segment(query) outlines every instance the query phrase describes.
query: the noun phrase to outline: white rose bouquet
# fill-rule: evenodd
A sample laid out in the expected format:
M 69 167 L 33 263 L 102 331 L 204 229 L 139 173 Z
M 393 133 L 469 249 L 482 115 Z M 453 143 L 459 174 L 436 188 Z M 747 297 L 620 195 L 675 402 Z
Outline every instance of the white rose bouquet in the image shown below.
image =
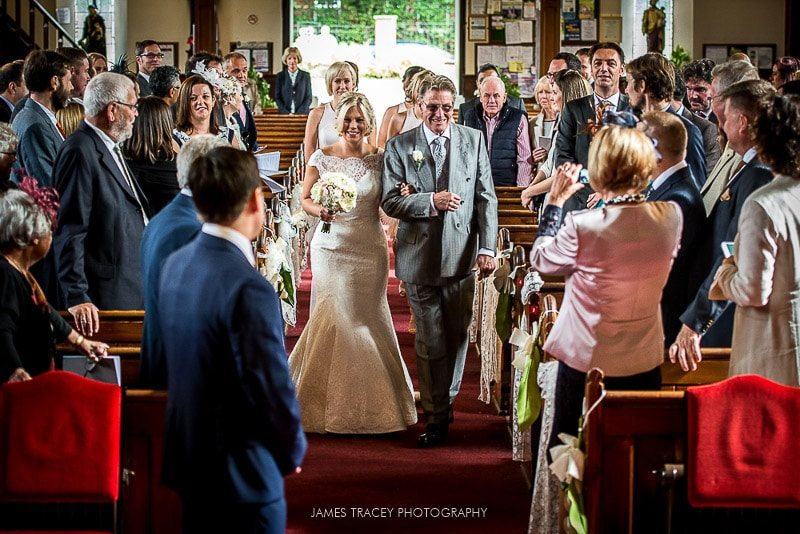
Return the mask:
M 343 212 L 346 213 L 351 211 L 356 205 L 357 193 L 357 187 L 355 181 L 343 173 L 328 172 L 322 174 L 317 182 L 312 186 L 311 193 L 311 199 L 325 208 L 335 213 Z M 324 222 L 321 231 L 324 233 L 330 233 L 330 222 Z

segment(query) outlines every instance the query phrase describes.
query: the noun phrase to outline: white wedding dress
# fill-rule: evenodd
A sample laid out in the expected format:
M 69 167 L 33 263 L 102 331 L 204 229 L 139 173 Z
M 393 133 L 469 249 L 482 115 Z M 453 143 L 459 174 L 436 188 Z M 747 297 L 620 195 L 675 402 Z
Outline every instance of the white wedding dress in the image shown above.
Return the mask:
M 369 434 L 401 431 L 418 421 L 410 377 L 402 359 L 387 300 L 388 249 L 385 235 L 379 220 L 381 185 L 382 152 L 362 159 L 327 156 L 317 149 L 307 164 L 316 167 L 321 175 L 327 172 L 342 172 L 357 182 L 358 195 L 355 207 L 350 213 L 338 213 L 329 233 L 322 233 L 320 224 L 311 242 L 312 281 L 310 318 L 289 359 L 290 370 L 300 406 L 305 431 L 321 433 Z

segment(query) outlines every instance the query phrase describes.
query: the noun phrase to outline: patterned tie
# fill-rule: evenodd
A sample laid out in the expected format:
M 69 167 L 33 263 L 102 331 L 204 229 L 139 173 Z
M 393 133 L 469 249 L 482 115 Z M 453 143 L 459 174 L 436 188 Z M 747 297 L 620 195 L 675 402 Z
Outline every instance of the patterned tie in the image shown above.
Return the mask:
M 435 168 L 437 191 L 447 190 L 447 177 L 443 176 L 443 172 L 446 156 L 445 138 L 443 136 L 439 136 L 434 139 L 433 145 L 433 153 Z
M 115 144 L 114 150 L 123 171 L 123 175 L 126 182 L 136 201 L 142 215 L 145 226 L 149 223 L 149 220 L 143 206 L 133 182 L 133 177 L 129 169 L 122 156 L 119 146 Z
M 604 100 L 600 100 L 596 108 L 596 124 L 598 125 L 602 124 L 604 115 L 606 110 L 612 106 L 611 102 Z

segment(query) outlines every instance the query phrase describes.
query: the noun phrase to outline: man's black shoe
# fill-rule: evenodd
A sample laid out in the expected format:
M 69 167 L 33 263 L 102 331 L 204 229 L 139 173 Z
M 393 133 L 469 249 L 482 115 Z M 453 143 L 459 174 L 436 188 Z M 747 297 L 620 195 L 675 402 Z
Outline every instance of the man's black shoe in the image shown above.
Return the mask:
M 420 435 L 417 442 L 418 447 L 423 448 L 429 448 L 444 444 L 447 440 L 448 436 L 448 427 L 444 425 L 428 424 L 426 428 L 426 432 Z

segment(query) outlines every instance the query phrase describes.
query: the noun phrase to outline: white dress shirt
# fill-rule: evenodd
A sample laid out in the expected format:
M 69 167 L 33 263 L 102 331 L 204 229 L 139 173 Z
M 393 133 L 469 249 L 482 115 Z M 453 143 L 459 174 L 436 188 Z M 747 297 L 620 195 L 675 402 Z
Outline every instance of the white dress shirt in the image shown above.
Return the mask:
M 251 242 L 247 237 L 230 227 L 224 226 L 218 224 L 205 222 L 203 225 L 201 231 L 206 234 L 226 240 L 236 246 L 242 253 L 251 266 L 255 266 L 255 259 Z

